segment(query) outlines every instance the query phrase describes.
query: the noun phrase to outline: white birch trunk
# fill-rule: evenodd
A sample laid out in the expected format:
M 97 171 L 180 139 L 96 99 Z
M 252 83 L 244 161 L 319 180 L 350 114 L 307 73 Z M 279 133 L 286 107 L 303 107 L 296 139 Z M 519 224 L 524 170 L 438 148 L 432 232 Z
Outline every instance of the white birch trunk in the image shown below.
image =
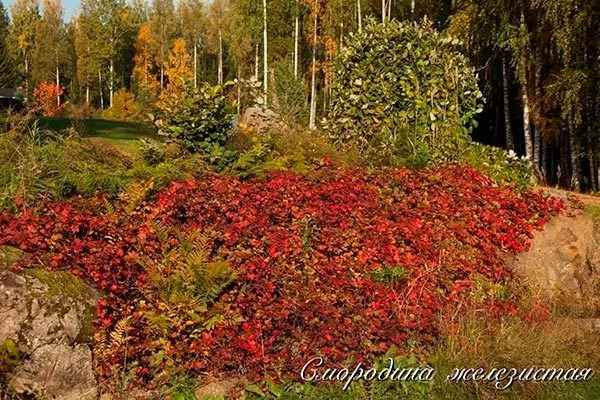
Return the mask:
M 109 108 L 111 108 L 113 104 L 114 84 L 114 62 L 112 57 L 111 56 L 109 67 Z
M 60 93 L 60 82 L 59 67 L 57 62 L 56 69 L 56 85 L 58 90 L 57 95 L 57 105 L 59 108 L 61 104 Z
M 361 32 L 362 30 L 362 19 L 361 4 L 360 0 L 357 0 L 357 8 L 358 26 L 358 31 Z
M 524 135 L 526 155 L 528 160 L 528 163 L 532 168 L 533 164 L 533 141 L 530 122 L 530 112 L 528 90 L 526 83 L 522 85 L 523 118 L 524 130 Z
M 195 43 L 194 44 L 193 62 L 194 64 L 194 87 L 196 90 L 197 86 L 197 43 Z
M 104 101 L 102 89 L 102 76 L 100 68 L 98 70 L 99 87 L 99 91 L 101 108 L 103 111 L 104 107 Z
M 506 146 L 508 150 L 514 150 L 514 141 L 511 123 L 510 106 L 510 91 L 507 62 L 505 57 L 503 57 L 502 60 L 503 86 L 503 103 L 504 109 L 505 131 L 505 140 Z
M 316 72 L 316 56 L 317 34 L 317 15 L 315 12 L 314 19 L 314 32 L 313 45 L 312 60 L 311 83 L 311 99 L 310 108 L 309 129 L 312 130 L 316 129 Z
M 294 44 L 294 76 L 297 80 L 298 74 L 298 64 L 299 42 L 299 18 L 297 15 L 295 18 L 295 23 Z
M 29 92 L 29 73 L 28 75 L 29 65 L 28 60 L 26 54 L 24 58 L 25 76 L 25 90 L 28 96 Z
M 160 53 L 161 51 L 160 79 L 160 90 L 162 91 L 164 88 L 164 45 L 165 44 L 161 43 L 161 48 Z
M 237 73 L 237 114 L 240 115 L 241 107 L 241 70 L 240 66 L 238 66 Z
M 218 65 L 218 84 L 221 85 L 223 84 L 223 58 L 222 37 L 222 32 L 220 28 L 219 30 L 219 44 Z
M 267 106 L 268 102 L 267 96 L 268 86 L 268 49 L 267 26 L 267 4 L 266 0 L 263 0 L 263 81 L 264 101 L 264 105 Z

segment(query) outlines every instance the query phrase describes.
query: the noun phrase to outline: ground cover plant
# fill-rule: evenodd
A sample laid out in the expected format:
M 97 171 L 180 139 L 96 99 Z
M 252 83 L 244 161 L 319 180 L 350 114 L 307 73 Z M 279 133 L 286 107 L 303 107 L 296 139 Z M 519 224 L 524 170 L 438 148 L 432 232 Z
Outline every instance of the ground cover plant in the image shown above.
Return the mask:
M 408 352 L 409 344 L 432 345 L 440 340 L 442 328 L 451 322 L 447 317 L 476 304 L 494 318 L 517 314 L 518 296 L 503 285 L 513 277 L 502 261 L 506 255 L 526 250 L 532 233 L 563 208 L 562 202 L 531 192 L 512 192 L 465 165 L 458 164 L 417 171 L 390 168 L 374 172 L 333 168 L 325 164 L 307 176 L 286 172 L 271 173 L 261 180 L 240 181 L 230 176 L 209 175 L 201 180 L 179 181 L 151 196 L 125 197 L 107 207 L 103 198 L 46 204 L 37 211 L 30 209 L 0 215 L 0 245 L 16 246 L 29 254 L 15 269 L 36 267 L 68 270 L 95 285 L 104 295 L 97 307 L 95 358 L 98 375 L 111 382 L 127 373 L 128 382 L 151 388 L 170 381 L 175 376 L 208 373 L 219 376 L 242 374 L 258 380 L 266 373 L 276 378 L 297 379 L 297 372 L 310 356 L 322 356 L 333 366 L 355 361 L 369 362 L 396 346 L 400 354 Z

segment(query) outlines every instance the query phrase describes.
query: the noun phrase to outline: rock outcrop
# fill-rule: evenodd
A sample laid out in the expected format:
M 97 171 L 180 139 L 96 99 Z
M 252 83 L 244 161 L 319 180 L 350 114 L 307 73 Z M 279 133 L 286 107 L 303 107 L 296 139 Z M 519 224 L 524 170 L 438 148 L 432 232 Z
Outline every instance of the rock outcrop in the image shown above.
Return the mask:
M 543 231 L 535 234 L 529 251 L 516 257 L 513 261 L 513 266 L 531 285 L 547 295 L 553 296 L 559 294 L 582 300 L 588 299 L 597 294 L 598 284 L 600 276 L 600 244 L 594 231 L 594 223 L 591 217 L 580 211 L 573 216 L 562 215 L 552 219 L 545 227 Z
M 15 257 L 18 252 L 13 248 L 0 248 L 0 392 L 4 391 L 27 397 L 62 400 L 76 400 L 96 399 L 98 395 L 97 384 L 93 369 L 90 345 L 93 338 L 93 325 L 95 294 L 72 275 L 66 272 L 52 272 L 34 269 L 15 274 L 6 267 L 10 265 L 9 257 Z
M 260 132 L 268 130 L 272 128 L 283 128 L 285 125 L 281 118 L 273 111 L 269 109 L 264 109 L 257 107 L 252 107 L 245 110 L 239 122 L 239 127 L 246 129 L 254 130 Z

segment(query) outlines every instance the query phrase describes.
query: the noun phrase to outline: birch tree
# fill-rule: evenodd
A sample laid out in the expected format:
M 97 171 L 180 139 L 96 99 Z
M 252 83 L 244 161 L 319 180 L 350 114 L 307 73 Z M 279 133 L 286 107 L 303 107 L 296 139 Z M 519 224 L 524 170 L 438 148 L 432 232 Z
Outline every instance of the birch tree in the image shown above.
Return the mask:
M 150 21 L 150 25 L 154 39 L 155 47 L 154 51 L 155 61 L 160 69 L 160 86 L 161 92 L 164 88 L 165 82 L 164 66 L 168 59 L 168 55 L 171 44 L 175 34 L 174 6 L 172 0 L 153 0 Z
M 34 74 L 36 82 L 49 81 L 53 80 L 59 89 L 61 85 L 60 78 L 61 72 L 61 68 L 64 64 L 64 53 L 66 46 L 66 33 L 63 18 L 63 9 L 60 0 L 42 0 L 43 15 L 37 24 L 36 35 L 36 40 L 34 48 Z M 61 105 L 60 95 L 57 95 L 57 106 Z
M 11 8 L 12 22 L 9 32 L 10 41 L 18 53 L 22 63 L 25 89 L 26 93 L 29 93 L 30 89 L 29 83 L 31 62 L 34 48 L 37 25 L 40 18 L 39 0 L 16 0 Z
M 193 73 L 194 88 L 197 88 L 198 74 L 198 49 L 201 44 L 202 39 L 206 34 L 206 25 L 204 9 L 204 5 L 201 0 L 182 0 L 178 5 L 177 13 L 182 37 L 187 43 L 188 48 L 191 48 Z

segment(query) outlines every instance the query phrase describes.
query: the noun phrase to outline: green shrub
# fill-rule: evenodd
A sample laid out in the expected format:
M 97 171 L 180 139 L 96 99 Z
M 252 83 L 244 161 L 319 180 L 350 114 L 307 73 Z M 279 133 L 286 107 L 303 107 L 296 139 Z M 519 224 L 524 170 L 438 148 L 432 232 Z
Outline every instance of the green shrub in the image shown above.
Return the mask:
M 152 140 L 140 139 L 140 146 L 139 150 L 142 157 L 147 164 L 151 166 L 155 166 L 164 161 L 166 156 L 166 153 L 163 147 L 157 141 Z
M 258 134 L 242 130 L 235 130 L 228 143 L 236 150 L 235 159 L 225 171 L 243 178 L 250 177 L 263 177 L 267 171 L 286 170 L 292 170 L 298 173 L 309 173 L 312 168 L 321 164 L 327 158 L 332 164 L 342 166 L 357 165 L 359 156 L 356 149 L 348 149 L 341 151 L 331 144 L 322 132 L 287 127 L 265 133 Z
M 475 115 L 481 111 L 482 95 L 478 88 L 475 70 L 468 65 L 467 59 L 455 49 L 458 41 L 446 34 L 437 32 L 427 20 L 421 26 L 395 21 L 380 25 L 371 20 L 361 32 L 350 36 L 339 56 L 335 59 L 330 112 L 325 125 L 335 143 L 341 147 L 354 143 L 365 155 L 370 164 L 400 164 L 404 162 L 422 164 L 432 161 L 453 161 L 470 140 L 470 132 L 476 124 Z
M 187 88 L 185 98 L 181 99 L 181 94 L 173 93 L 165 93 L 158 105 L 160 109 L 157 118 L 153 121 L 158 130 L 159 134 L 179 143 L 192 152 L 211 151 L 215 145 L 223 146 L 225 143 L 235 115 L 235 109 L 223 94 L 223 87 L 204 84 L 197 89 Z
M 508 152 L 501 148 L 479 144 L 472 142 L 460 156 L 460 160 L 469 164 L 476 169 L 493 177 L 499 185 L 507 185 L 512 186 L 522 191 L 531 188 L 533 184 L 532 177 L 532 171 L 525 160 L 518 158 L 514 152 Z

